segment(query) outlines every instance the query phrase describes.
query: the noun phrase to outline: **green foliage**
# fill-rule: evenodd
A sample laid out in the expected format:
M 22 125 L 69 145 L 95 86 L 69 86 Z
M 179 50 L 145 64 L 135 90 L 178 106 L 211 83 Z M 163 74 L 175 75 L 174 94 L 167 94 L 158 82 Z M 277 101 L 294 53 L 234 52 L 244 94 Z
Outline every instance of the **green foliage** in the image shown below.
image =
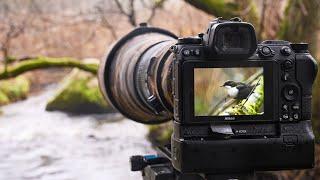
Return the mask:
M 102 96 L 99 89 L 98 84 L 96 77 L 90 74 L 77 71 L 79 70 L 74 70 L 63 82 L 61 87 L 54 98 L 48 102 L 47 107 L 46 105 L 46 110 L 51 111 L 57 110 L 67 112 L 79 114 L 88 113 L 104 113 L 114 111 L 106 102 Z
M 8 103 L 23 99 L 25 99 L 28 95 L 30 88 L 30 84 L 28 79 L 22 76 L 20 76 L 18 77 L 13 79 L 5 80 L 0 81 L 0 105 L 8 104 Z
M 205 104 L 201 98 L 195 98 L 194 101 L 194 106 L 195 110 L 194 111 L 198 113 L 196 114 L 205 114 L 210 111 L 209 108 L 211 107 L 206 106 L 206 102 Z

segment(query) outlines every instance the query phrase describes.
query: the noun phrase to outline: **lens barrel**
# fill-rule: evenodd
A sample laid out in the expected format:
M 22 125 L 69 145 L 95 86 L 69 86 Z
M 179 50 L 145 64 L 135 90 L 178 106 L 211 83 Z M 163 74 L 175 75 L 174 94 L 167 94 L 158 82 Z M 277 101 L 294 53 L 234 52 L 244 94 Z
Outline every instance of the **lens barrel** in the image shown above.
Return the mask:
M 100 66 L 98 76 L 100 88 L 104 95 L 111 105 L 128 118 L 141 123 L 148 124 L 158 124 L 172 119 L 173 115 L 173 103 L 171 89 L 171 78 L 173 56 L 169 49 L 176 43 L 177 37 L 172 33 L 162 29 L 143 25 L 135 29 L 115 43 L 108 52 L 106 58 L 104 58 Z

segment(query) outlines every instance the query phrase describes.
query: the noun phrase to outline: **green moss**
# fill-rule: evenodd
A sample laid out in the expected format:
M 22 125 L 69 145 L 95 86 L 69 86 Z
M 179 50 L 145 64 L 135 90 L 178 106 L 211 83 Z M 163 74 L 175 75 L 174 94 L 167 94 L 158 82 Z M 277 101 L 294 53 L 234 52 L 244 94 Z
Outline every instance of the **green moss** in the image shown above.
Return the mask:
M 19 76 L 19 77 L 13 79 L 5 80 L 0 81 L 0 105 L 6 104 L 10 102 L 18 101 L 19 100 L 24 99 L 27 97 L 30 90 L 30 83 L 28 79 L 23 76 Z
M 98 62 L 90 63 L 84 63 L 78 60 L 72 58 L 64 57 L 60 58 L 44 57 L 40 56 L 34 58 L 23 61 L 20 61 L 20 62 L 8 67 L 7 71 L 0 71 L 0 80 L 2 79 L 6 79 L 14 77 L 16 77 L 26 72 L 38 69 L 50 68 L 55 67 L 64 67 L 77 68 L 93 74 L 97 74 L 98 66 Z
M 46 107 L 46 110 L 53 111 L 57 110 L 67 112 L 78 114 L 91 113 L 101 113 L 112 112 L 113 110 L 106 102 L 103 97 L 99 90 L 98 83 L 96 77 L 90 74 L 85 72 L 81 72 L 75 69 L 68 77 L 64 79 L 61 86 L 59 90 L 53 99 L 49 101 Z
M 17 58 L 10 56 L 9 56 L 5 58 L 5 62 L 6 60 L 8 64 L 12 63 L 17 60 L 15 59 Z
M 225 19 L 229 19 L 235 17 L 240 17 L 244 20 L 245 20 L 253 24 L 257 27 L 259 20 L 258 11 L 256 6 L 253 0 L 227 0 L 229 1 L 223 0 L 185 0 L 185 1 L 194 6 L 206 12 L 215 16 L 216 17 L 222 17 Z
M 0 92 L 0 105 L 4 105 L 9 103 L 10 102 L 7 96 L 1 91 Z
M 166 123 L 158 125 L 153 125 L 149 126 L 149 129 L 148 138 L 153 144 L 154 145 L 162 145 L 162 146 L 170 143 L 171 137 L 172 131 L 173 133 L 172 122 L 167 122 L 169 123 Z

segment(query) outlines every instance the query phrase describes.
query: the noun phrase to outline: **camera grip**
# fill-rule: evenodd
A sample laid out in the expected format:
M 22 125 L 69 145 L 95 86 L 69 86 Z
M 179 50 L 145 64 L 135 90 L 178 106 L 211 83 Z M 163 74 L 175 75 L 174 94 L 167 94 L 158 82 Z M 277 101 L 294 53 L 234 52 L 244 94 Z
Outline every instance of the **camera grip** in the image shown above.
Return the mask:
M 297 71 L 296 78 L 299 83 L 303 89 L 302 90 L 302 96 L 308 96 L 312 95 L 312 86 L 317 74 L 317 70 L 318 70 L 316 61 L 309 53 L 307 54 L 303 53 L 305 54 L 297 54 L 296 57 L 296 69 Z
M 296 57 L 296 77 L 297 81 L 298 81 L 302 88 L 302 115 L 302 119 L 311 119 L 312 113 L 312 86 L 317 74 L 317 69 L 318 71 L 316 60 L 309 54 L 304 53 L 302 54 L 297 54 Z

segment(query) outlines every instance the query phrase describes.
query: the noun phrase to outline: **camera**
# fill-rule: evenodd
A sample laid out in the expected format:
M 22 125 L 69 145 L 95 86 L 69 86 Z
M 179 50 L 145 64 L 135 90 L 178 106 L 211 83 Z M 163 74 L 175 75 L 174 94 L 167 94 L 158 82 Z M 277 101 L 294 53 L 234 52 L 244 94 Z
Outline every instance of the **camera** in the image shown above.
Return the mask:
M 317 73 L 317 63 L 308 51 L 308 43 L 292 43 L 281 40 L 270 40 L 257 44 L 254 27 L 249 23 L 243 22 L 238 18 L 227 20 L 219 18 L 211 22 L 206 32 L 194 37 L 178 38 L 173 34 L 160 28 L 148 27 L 144 24 L 124 37 L 111 48 L 100 67 L 99 78 L 101 90 L 110 103 L 124 115 L 130 119 L 147 124 L 161 123 L 173 119 L 173 133 L 171 139 L 171 145 L 166 148 L 160 148 L 159 156 L 136 156 L 132 158 L 133 170 L 143 170 L 146 179 L 173 179 L 184 176 L 203 175 L 240 174 L 245 172 L 312 168 L 314 164 L 314 137 L 311 124 L 311 114 L 312 86 Z

